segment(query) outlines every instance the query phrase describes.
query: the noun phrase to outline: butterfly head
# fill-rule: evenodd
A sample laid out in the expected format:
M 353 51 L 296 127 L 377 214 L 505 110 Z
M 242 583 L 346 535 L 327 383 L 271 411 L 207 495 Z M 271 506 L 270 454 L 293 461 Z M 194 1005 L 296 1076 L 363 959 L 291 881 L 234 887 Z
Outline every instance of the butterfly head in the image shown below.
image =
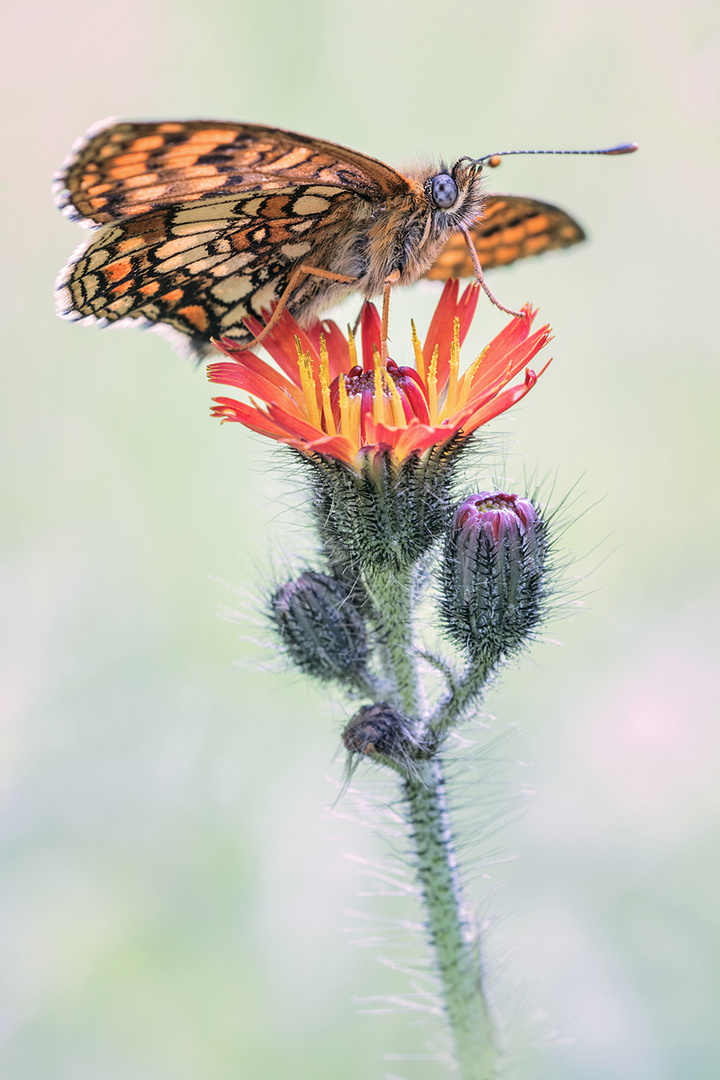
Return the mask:
M 423 186 L 425 199 L 438 228 L 456 227 L 458 223 L 474 220 L 482 208 L 480 180 L 482 165 L 467 158 L 461 158 L 451 167 L 441 166 L 439 170 L 434 169 L 426 176 Z

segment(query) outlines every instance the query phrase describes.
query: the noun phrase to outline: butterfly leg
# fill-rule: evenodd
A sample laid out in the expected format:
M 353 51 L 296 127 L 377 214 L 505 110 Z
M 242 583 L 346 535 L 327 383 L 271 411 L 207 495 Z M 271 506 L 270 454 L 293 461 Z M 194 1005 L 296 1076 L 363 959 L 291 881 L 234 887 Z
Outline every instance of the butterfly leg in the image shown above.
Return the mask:
M 388 351 L 387 344 L 388 340 L 389 308 L 390 296 L 393 285 L 397 283 L 401 275 L 399 270 L 394 270 L 385 280 L 383 292 L 382 317 L 381 332 L 381 359 L 383 362 L 387 359 Z
M 381 331 L 381 359 L 384 361 L 387 357 L 388 325 L 389 325 L 389 303 L 392 286 L 397 283 L 401 275 L 399 270 L 394 270 L 385 280 L 383 292 L 383 309 Z M 361 322 L 363 307 L 361 306 L 352 329 L 352 334 L 356 335 Z
M 497 299 L 488 286 L 485 281 L 483 273 L 473 241 L 468 228 L 464 225 L 458 226 L 464 235 L 478 283 L 493 304 L 501 310 L 517 318 L 524 318 L 523 313 L 509 308 L 505 306 Z
M 303 264 L 299 264 L 292 272 L 287 284 L 276 305 L 270 318 L 260 333 L 245 347 L 250 349 L 261 343 L 266 336 L 276 325 L 293 291 L 306 277 L 314 275 L 326 279 L 343 283 L 353 283 L 355 279 L 350 277 Z

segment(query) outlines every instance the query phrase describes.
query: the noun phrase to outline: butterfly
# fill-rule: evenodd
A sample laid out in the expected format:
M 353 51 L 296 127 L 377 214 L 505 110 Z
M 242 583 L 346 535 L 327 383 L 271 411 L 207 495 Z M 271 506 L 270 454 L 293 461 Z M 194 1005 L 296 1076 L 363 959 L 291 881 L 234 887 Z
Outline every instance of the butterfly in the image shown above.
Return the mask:
M 422 166 L 401 173 L 378 160 L 338 145 L 273 127 L 221 121 L 108 122 L 95 125 L 76 145 L 55 179 L 56 202 L 68 216 L 98 233 L 76 251 L 56 281 L 57 311 L 61 317 L 97 325 L 128 323 L 165 331 L 182 350 L 201 357 L 212 352 L 212 339 L 228 336 L 245 345 L 255 341 L 243 322 L 247 317 L 263 318 L 285 306 L 300 323 L 307 323 L 351 292 L 369 299 L 391 284 L 476 275 L 482 282 L 482 271 L 585 239 L 582 228 L 563 210 L 532 198 L 484 193 L 480 185 L 484 159 L 461 158 L 452 165 Z

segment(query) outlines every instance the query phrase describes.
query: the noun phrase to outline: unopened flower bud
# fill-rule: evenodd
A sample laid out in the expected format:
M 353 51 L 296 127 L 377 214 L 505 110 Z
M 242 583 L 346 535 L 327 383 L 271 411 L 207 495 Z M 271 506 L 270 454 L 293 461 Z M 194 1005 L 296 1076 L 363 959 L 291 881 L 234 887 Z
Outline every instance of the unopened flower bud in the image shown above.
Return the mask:
M 423 756 L 424 748 L 415 735 L 414 724 L 386 702 L 378 702 L 371 705 L 363 706 L 349 722 L 343 733 L 343 742 L 350 755 L 364 756 L 373 759 L 384 759 L 387 764 L 401 767 L 405 771 L 412 771 L 412 764 Z
M 366 664 L 369 651 L 365 623 L 352 601 L 349 588 L 334 578 L 315 571 L 305 571 L 296 580 L 288 582 L 276 590 L 271 599 L 271 614 L 280 637 L 294 663 L 303 671 L 323 680 L 337 680 L 349 685 L 362 684 L 366 674 Z
M 447 630 L 456 641 L 485 662 L 495 663 L 502 655 L 517 650 L 540 621 L 543 612 L 546 541 L 545 527 L 532 502 L 516 495 L 498 491 L 477 493 L 464 500 L 456 509 L 446 539 L 443 578 L 442 614 Z

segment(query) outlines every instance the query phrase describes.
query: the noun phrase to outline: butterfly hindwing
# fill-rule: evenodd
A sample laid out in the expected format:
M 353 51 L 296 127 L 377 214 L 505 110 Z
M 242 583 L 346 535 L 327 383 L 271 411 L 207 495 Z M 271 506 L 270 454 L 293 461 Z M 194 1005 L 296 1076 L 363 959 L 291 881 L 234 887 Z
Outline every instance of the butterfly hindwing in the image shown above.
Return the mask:
M 567 213 L 557 207 L 529 197 L 502 195 L 486 195 L 481 216 L 469 229 L 483 270 L 513 263 L 518 259 L 578 243 L 586 237 L 582 229 Z M 474 277 L 474 269 L 463 235 L 457 232 L 449 239 L 425 277 L 444 280 L 450 277 Z
M 209 338 L 225 335 L 250 340 L 242 321 L 249 314 L 259 319 L 281 295 L 294 265 L 310 254 L 320 238 L 343 218 L 353 194 L 341 188 L 313 184 L 219 196 L 155 210 L 106 225 L 69 263 L 57 287 L 58 312 L 64 317 L 105 324 L 134 319 L 143 325 L 162 323 L 186 336 L 192 349 L 201 353 L 209 350 Z

